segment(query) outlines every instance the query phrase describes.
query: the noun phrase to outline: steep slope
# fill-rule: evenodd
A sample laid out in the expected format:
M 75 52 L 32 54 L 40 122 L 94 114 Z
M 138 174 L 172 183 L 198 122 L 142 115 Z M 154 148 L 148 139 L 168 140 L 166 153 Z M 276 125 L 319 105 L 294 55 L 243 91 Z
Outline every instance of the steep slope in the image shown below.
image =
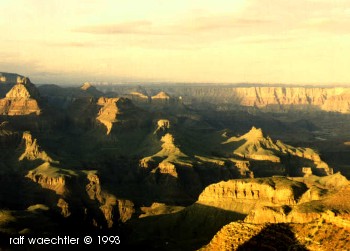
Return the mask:
M 318 111 L 325 111 L 345 113 L 350 113 L 350 99 L 349 95 L 350 88 L 346 87 L 311 87 L 279 86 L 249 85 L 226 85 L 216 86 L 203 84 L 201 85 L 184 85 L 171 84 L 162 86 L 162 91 L 171 96 L 180 97 L 183 103 L 191 105 L 201 105 L 208 102 L 215 105 L 219 105 L 231 109 L 238 106 L 247 107 L 254 107 L 264 111 L 270 111 L 283 112 L 291 110 Z M 123 94 L 132 91 L 135 87 L 125 86 L 100 86 L 98 87 L 106 91 L 110 89 L 117 91 L 121 90 Z M 151 85 L 145 85 L 142 87 L 148 91 L 152 91 L 155 87 Z
M 80 91 L 81 89 L 86 96 L 91 95 L 93 97 L 99 97 L 103 96 L 103 93 L 96 89 L 96 87 L 94 87 L 91 83 L 87 82 L 86 82 L 80 87 Z M 84 95 L 83 93 L 82 95 Z
M 152 140 L 154 145 L 160 145 L 160 149 L 155 153 L 140 160 L 140 170 L 144 176 L 144 181 L 147 187 L 153 192 L 155 197 L 159 200 L 173 203 L 174 201 L 181 202 L 190 200 L 189 195 L 191 191 L 186 190 L 184 186 L 188 177 L 193 177 L 193 184 L 186 184 L 189 186 L 198 187 L 198 178 L 192 167 L 193 167 L 191 159 L 182 151 L 180 146 L 178 145 L 174 136 L 174 131 L 169 128 L 171 128 L 170 121 L 166 119 L 157 120 L 156 128 L 151 136 L 150 142 Z M 152 147 L 152 149 L 159 149 L 159 148 Z
M 130 99 L 124 98 L 106 98 L 102 97 L 98 99 L 97 105 L 101 106 L 96 119 L 105 126 L 107 130 L 106 134 L 108 135 L 115 129 L 119 127 L 130 128 L 137 127 L 140 123 L 144 116 L 143 115 L 141 110 L 133 105 Z
M 172 97 L 168 96 L 170 95 L 168 94 L 163 91 L 162 91 L 157 94 L 151 97 L 152 100 L 162 100 L 166 101 L 170 99 Z
M 199 197 L 198 199 L 198 203 L 209 206 L 212 206 L 226 210 L 234 211 L 243 214 L 247 214 L 256 207 L 262 205 L 272 206 L 277 205 L 286 205 L 291 206 L 297 204 L 298 201 L 303 193 L 307 191 L 307 187 L 303 183 L 290 180 L 284 177 L 274 177 L 270 178 L 245 179 L 237 180 L 230 180 L 226 182 L 220 182 L 206 187 Z
M 265 137 L 261 129 L 253 127 L 249 132 L 239 137 L 232 137 L 221 143 L 226 147 L 233 148 L 233 154 L 245 159 L 256 161 L 267 161 L 273 163 L 291 162 L 294 158 L 300 164 L 293 163 L 294 165 L 293 170 L 288 170 L 293 175 L 311 174 L 314 172 L 319 175 L 329 175 L 333 173 L 333 170 L 326 163 L 322 161 L 318 153 L 316 153 L 313 149 L 309 148 L 294 147 L 286 144 L 279 140 L 275 142 L 269 137 Z
M 249 88 L 236 88 L 235 91 L 240 100 L 240 105 L 247 106 L 255 106 L 259 108 L 266 108 L 271 107 L 273 110 L 275 105 L 277 111 L 284 106 L 287 107 L 294 106 L 291 108 L 300 109 L 317 109 L 321 110 L 345 113 L 349 113 L 350 111 L 349 89 L 345 88 L 315 88 L 293 87 L 251 87 Z
M 252 179 L 234 180 L 214 184 L 207 187 L 199 197 L 197 203 L 247 215 L 245 222 L 257 224 L 270 223 L 292 222 L 297 223 L 307 223 L 319 218 L 328 210 L 337 210 L 338 213 L 347 214 L 350 207 L 350 203 L 345 202 L 349 199 L 349 195 L 344 196 L 350 188 L 350 182 L 340 174 L 338 173 L 330 176 L 322 177 L 313 176 L 293 179 L 283 177 L 279 177 Z M 342 202 L 338 198 L 341 194 Z
M 41 160 L 45 162 L 53 163 L 57 163 L 57 161 L 55 161 L 44 151 L 40 149 L 40 147 L 37 142 L 37 139 L 33 138 L 30 132 L 24 132 L 23 135 L 23 140 L 24 142 L 22 143 L 24 150 L 23 154 L 19 157 L 20 162 L 21 161 L 25 159 L 32 161 L 35 160 Z
M 6 97 L 0 100 L 0 114 L 5 115 L 13 116 L 18 115 L 27 115 L 31 114 L 40 115 L 41 111 L 39 104 L 39 93 L 35 86 L 32 84 L 28 78 L 19 78 L 16 84 L 12 88 L 6 95 Z
M 340 227 L 335 224 L 331 221 L 327 220 L 327 216 L 319 220 L 306 224 L 253 224 L 237 222 L 233 222 L 223 227 L 213 238 L 210 243 L 200 249 L 201 251 L 208 250 L 263 250 L 320 250 L 324 251 L 333 249 L 340 250 L 347 250 L 350 248 L 350 244 L 345 236 L 350 236 L 350 231 L 348 228 Z

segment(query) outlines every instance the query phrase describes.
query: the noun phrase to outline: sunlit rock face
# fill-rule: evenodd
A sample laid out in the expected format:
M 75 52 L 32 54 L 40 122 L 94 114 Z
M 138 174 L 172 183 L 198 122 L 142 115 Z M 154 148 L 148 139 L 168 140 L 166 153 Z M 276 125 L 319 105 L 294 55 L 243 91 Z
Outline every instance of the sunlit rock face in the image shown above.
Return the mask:
M 267 205 L 271 206 L 282 205 L 289 205 L 289 206 L 297 204 L 300 194 L 304 193 L 307 189 L 305 185 L 299 182 L 295 182 L 283 177 L 275 177 L 271 178 L 252 179 L 234 180 L 230 180 L 226 182 L 220 182 L 206 187 L 199 197 L 198 203 L 217 207 L 226 210 L 230 210 L 244 214 L 246 214 L 259 205 Z
M 6 97 L 0 100 L 0 114 L 5 115 L 13 116 L 20 115 L 27 115 L 32 114 L 39 115 L 41 114 L 41 110 L 38 103 L 40 96 L 38 91 L 35 86 L 31 83 L 29 79 L 24 77 L 18 77 L 17 82 L 12 88 L 6 95 Z
M 108 98 L 102 97 L 98 99 L 97 105 L 101 107 L 97 115 L 96 119 L 105 126 L 107 130 L 106 134 L 108 135 L 112 133 L 114 129 L 121 128 L 131 129 L 141 125 L 145 119 L 143 112 L 139 108 L 134 105 L 130 99 L 121 97 L 122 98 Z
M 278 109 L 284 106 L 299 109 L 312 108 L 316 110 L 330 111 L 335 112 L 346 113 L 350 112 L 350 88 L 315 88 L 293 87 L 250 87 L 248 88 L 236 88 L 234 91 L 238 98 L 240 105 L 253 107 L 264 108 L 270 107 Z

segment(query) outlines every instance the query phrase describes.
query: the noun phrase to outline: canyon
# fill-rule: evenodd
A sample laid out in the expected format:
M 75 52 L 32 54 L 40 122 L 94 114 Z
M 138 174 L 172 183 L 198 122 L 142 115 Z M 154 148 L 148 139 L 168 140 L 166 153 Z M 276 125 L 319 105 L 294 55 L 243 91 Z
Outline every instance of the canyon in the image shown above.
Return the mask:
M 155 250 L 236 250 L 255 249 L 259 242 L 266 246 L 284 249 L 294 245 L 311 250 L 327 250 L 333 246 L 349 248 L 350 221 L 350 159 L 349 155 L 350 87 L 309 87 L 244 85 L 154 84 L 102 85 L 86 82 L 79 86 L 35 85 L 26 77 L 16 74 L 0 73 L 0 80 L 0 221 L 0 247 L 12 250 L 5 238 L 20 234 L 32 235 L 65 233 L 86 234 L 103 232 L 121 236 L 123 245 L 119 248 L 141 248 Z M 282 241 L 274 243 L 276 233 Z

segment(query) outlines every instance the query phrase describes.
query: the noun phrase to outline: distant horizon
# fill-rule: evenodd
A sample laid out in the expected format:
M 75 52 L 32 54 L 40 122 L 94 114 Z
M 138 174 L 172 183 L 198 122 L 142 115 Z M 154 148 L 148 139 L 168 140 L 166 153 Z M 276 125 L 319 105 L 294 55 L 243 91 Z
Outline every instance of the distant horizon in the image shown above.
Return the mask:
M 344 85 L 350 83 L 350 76 L 348 69 L 350 62 L 350 18 L 350 2 L 346 0 L 329 1 L 325 0 L 300 0 L 292 1 L 270 0 L 202 0 L 180 0 L 176 1 L 148 0 L 113 1 L 105 0 L 49 1 L 21 0 L 2 0 L 0 4 L 2 12 L 0 19 L 0 27 L 3 38 L 0 42 L 0 69 L 9 72 L 18 72 L 31 78 L 35 82 L 39 84 L 49 83 L 72 84 L 88 81 L 95 82 L 146 82 L 213 83 L 285 83 L 300 85 L 323 85 L 327 84 Z
M 68 77 L 62 82 L 55 81 L 49 82 L 41 82 L 35 81 L 36 79 L 26 75 L 20 73 L 14 72 L 10 72 L 0 71 L 0 74 L 15 74 L 20 76 L 27 77 L 31 80 L 32 83 L 39 86 L 44 85 L 54 85 L 71 87 L 75 87 L 80 86 L 87 82 L 95 86 L 114 85 L 182 85 L 205 86 L 215 85 L 220 86 L 237 86 L 241 87 L 248 86 L 261 86 L 266 87 L 270 86 L 273 87 L 319 87 L 323 88 L 330 87 L 350 87 L 350 83 L 277 83 L 249 82 L 186 82 L 164 81 L 133 80 L 97 81 L 99 80 L 91 81 L 87 80 L 87 79 L 79 81 L 70 81 Z

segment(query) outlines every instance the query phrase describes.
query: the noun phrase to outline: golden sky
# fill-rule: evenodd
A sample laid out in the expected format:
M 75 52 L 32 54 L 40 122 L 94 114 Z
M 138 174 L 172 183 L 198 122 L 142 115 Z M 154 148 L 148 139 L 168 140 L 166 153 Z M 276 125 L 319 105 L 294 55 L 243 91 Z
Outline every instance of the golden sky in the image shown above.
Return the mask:
M 164 0 L 0 0 L 0 28 L 1 32 L 0 47 L 0 71 L 19 73 L 30 77 L 34 83 L 62 83 L 92 81 L 165 81 L 169 82 L 258 83 L 317 84 L 350 84 L 350 0 Z

